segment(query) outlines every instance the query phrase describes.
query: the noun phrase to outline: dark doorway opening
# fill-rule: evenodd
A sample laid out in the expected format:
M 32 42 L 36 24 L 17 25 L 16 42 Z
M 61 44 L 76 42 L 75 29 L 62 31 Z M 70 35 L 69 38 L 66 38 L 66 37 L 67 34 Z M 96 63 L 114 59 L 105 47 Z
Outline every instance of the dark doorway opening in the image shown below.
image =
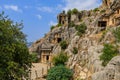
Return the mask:
M 46 58 L 47 61 L 49 61 L 49 55 L 47 55 Z
M 98 27 L 101 27 L 101 31 L 106 29 L 107 23 L 107 21 L 98 21 Z
M 107 25 L 107 21 L 98 21 L 98 26 L 101 27 L 106 27 Z
M 62 24 L 64 24 L 64 21 L 62 21 Z
M 57 40 L 58 43 L 62 41 L 61 37 L 60 39 L 59 37 Z

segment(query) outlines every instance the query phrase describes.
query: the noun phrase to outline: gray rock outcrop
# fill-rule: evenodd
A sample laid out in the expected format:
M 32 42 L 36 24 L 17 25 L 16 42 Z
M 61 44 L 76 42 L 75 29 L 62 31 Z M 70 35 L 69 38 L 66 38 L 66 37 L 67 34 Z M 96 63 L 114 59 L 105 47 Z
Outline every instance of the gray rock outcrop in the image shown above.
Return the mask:
M 117 56 L 113 58 L 104 69 L 104 70 L 98 72 L 93 74 L 92 76 L 92 80 L 120 80 L 120 56 Z

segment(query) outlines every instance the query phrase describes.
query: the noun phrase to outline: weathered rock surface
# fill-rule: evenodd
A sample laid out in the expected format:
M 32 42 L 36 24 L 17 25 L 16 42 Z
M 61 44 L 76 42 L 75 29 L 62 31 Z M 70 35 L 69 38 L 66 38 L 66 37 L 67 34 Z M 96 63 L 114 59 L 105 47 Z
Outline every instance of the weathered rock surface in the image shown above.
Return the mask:
M 92 80 L 120 80 L 120 56 L 117 56 L 113 58 L 104 69 L 104 70 L 101 71 L 93 74 L 92 76 Z
M 47 34 L 46 35 L 44 38 L 37 41 L 31 46 L 30 51 L 37 51 L 38 46 L 45 42 L 51 43 L 52 47 L 53 45 L 53 49 L 52 51 L 53 55 L 58 53 L 62 51 L 60 46 L 59 42 L 54 44 L 50 42 L 55 38 L 55 34 L 59 34 L 60 38 L 67 41 L 69 45 L 65 51 L 68 54 L 69 58 L 68 63 L 67 61 L 67 66 L 74 71 L 74 75 L 73 76 L 74 80 L 95 80 L 120 80 L 120 56 L 114 57 L 105 68 L 100 64 L 103 62 L 101 62 L 99 57 L 102 53 L 103 48 L 104 48 L 103 44 L 105 43 L 109 43 L 111 44 L 115 43 L 115 38 L 112 32 L 112 31 L 114 28 L 114 26 L 109 28 L 108 30 L 104 30 L 102 27 L 98 27 L 98 20 L 106 14 L 106 11 L 108 15 L 109 14 L 115 11 L 113 10 L 120 7 L 120 0 L 103 0 L 103 4 L 102 5 L 99 9 L 99 11 L 94 12 L 93 10 L 87 11 L 83 11 L 80 13 L 81 21 L 79 21 L 77 17 L 76 21 L 75 18 L 79 15 L 72 15 L 73 20 L 75 20 L 75 24 L 79 25 L 80 24 L 84 22 L 87 26 L 87 28 L 86 32 L 82 36 L 78 36 L 74 26 L 73 27 L 65 26 L 57 27 L 55 28 Z M 73 49 L 75 46 L 78 50 L 78 52 L 77 54 L 73 54 Z M 105 10 L 105 12 L 101 13 L 102 10 Z M 119 42 L 117 45 L 120 46 Z

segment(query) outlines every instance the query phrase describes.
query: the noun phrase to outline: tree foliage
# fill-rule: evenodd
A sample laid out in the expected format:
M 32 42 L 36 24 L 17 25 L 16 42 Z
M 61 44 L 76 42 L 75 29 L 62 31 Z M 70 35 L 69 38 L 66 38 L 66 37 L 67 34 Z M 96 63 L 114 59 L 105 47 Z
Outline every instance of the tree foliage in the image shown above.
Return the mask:
M 115 56 L 117 55 L 118 51 L 116 47 L 110 44 L 104 44 L 103 53 L 100 57 L 100 60 L 102 60 L 102 65 L 105 66 L 106 66 L 109 61 Z
M 29 69 L 31 66 L 31 62 L 27 46 L 26 45 L 26 41 L 25 36 L 22 32 L 21 30 L 22 28 L 22 24 L 15 23 L 14 24 L 12 20 L 8 19 L 8 17 L 4 16 L 3 12 L 1 15 L 0 13 L 0 80 L 20 80 L 23 78 L 21 77 L 27 78 L 28 76 Z
M 75 8 L 73 9 L 72 10 L 72 14 L 77 14 L 79 11 Z
M 56 66 L 52 68 L 48 71 L 47 80 L 70 80 L 73 74 L 73 72 L 69 69 L 64 66 Z
M 30 55 L 31 57 L 31 61 L 34 63 L 37 63 L 38 61 L 37 53 L 33 52 L 35 53 L 31 53 Z
M 55 66 L 60 65 L 65 65 L 65 61 L 66 63 L 68 61 L 68 57 L 66 53 L 62 52 L 53 57 L 52 61 Z

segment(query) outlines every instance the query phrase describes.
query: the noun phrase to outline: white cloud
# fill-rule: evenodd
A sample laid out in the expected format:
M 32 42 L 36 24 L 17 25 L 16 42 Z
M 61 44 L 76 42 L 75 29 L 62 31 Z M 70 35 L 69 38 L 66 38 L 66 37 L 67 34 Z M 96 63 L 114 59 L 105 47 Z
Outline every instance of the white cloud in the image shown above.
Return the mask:
M 80 10 L 85 10 L 92 9 L 99 6 L 100 5 L 99 0 L 64 0 L 66 4 L 64 8 L 62 9 L 67 10 L 71 9 L 76 8 Z
M 55 22 L 51 20 L 49 23 L 49 26 L 56 25 L 57 25 L 57 22 Z
M 12 10 L 18 12 L 22 12 L 22 10 L 17 7 L 19 6 L 15 5 L 4 5 L 4 8 L 8 10 Z
M 42 16 L 40 15 L 36 15 L 39 20 L 43 19 L 42 18 Z
M 48 7 L 39 7 L 37 8 L 39 11 L 46 12 L 52 12 L 54 10 L 52 8 Z

